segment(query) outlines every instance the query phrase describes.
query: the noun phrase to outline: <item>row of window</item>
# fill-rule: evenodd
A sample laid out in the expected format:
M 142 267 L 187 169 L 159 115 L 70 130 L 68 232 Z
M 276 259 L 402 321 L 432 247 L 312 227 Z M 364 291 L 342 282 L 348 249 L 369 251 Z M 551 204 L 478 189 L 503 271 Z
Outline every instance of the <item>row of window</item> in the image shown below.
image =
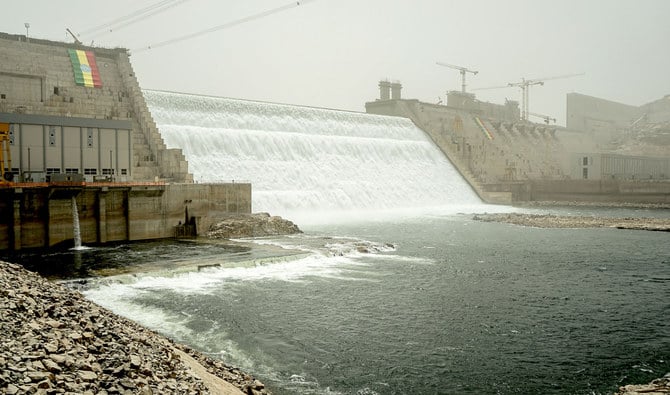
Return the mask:
M 57 146 L 56 131 L 56 126 L 49 126 L 49 146 Z M 94 128 L 87 128 L 87 147 L 94 148 Z M 10 124 L 9 141 L 10 145 L 15 145 L 15 139 L 14 124 Z
M 61 168 L 46 168 L 44 172 L 48 175 L 55 174 L 61 174 Z M 84 168 L 84 175 L 97 175 L 98 173 L 96 168 Z M 102 175 L 114 175 L 116 169 L 104 168 L 100 170 Z M 65 174 L 79 174 L 79 168 L 65 168 Z M 19 168 L 12 168 L 11 171 L 9 169 L 5 169 L 6 172 L 19 173 Z M 123 168 L 120 171 L 120 175 L 128 175 L 127 169 Z

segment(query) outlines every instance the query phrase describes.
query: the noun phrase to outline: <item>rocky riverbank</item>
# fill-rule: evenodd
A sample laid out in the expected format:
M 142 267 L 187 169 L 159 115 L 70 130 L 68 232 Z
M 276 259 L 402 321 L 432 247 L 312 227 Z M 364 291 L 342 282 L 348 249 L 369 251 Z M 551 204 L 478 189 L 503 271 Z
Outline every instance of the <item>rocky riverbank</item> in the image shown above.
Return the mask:
M 546 228 L 595 228 L 608 227 L 622 229 L 628 229 L 670 232 L 670 219 L 654 218 L 620 218 L 600 217 L 578 216 L 560 216 L 549 214 L 500 213 L 493 214 L 477 214 L 473 216 L 474 220 L 489 222 L 501 222 L 519 225 Z
M 261 382 L 233 367 L 207 357 L 185 346 L 177 344 L 135 323 L 94 304 L 75 291 L 49 281 L 16 265 L 0 261 L 0 394 L 56 394 L 60 393 L 101 395 L 114 394 L 270 394 Z
M 654 380 L 648 384 L 636 385 L 628 385 L 620 387 L 619 392 L 615 395 L 665 395 L 670 394 L 670 373 L 667 373 L 664 377 Z
M 233 215 L 223 218 L 210 227 L 209 231 L 206 233 L 206 237 L 217 239 L 223 239 L 270 236 L 295 234 L 303 232 L 293 222 L 282 218 L 278 216 L 271 216 L 267 213 L 256 213 L 252 214 L 245 214 Z

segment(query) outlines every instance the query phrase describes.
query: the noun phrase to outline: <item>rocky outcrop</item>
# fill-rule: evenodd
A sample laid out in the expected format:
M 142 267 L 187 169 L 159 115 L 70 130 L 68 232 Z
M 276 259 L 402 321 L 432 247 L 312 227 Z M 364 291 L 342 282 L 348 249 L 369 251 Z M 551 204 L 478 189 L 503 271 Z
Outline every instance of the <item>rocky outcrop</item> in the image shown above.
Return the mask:
M 628 229 L 658 231 L 670 231 L 670 219 L 656 218 L 623 218 L 601 217 L 573 216 L 560 216 L 548 214 L 501 213 L 494 214 L 477 214 L 473 216 L 474 220 L 489 222 L 502 222 L 525 226 L 539 227 L 544 228 L 587 228 L 610 227 L 621 229 Z
M 670 373 L 667 373 L 664 377 L 654 380 L 648 384 L 636 385 L 628 385 L 620 387 L 619 392 L 615 395 L 665 395 L 670 394 Z
M 88 301 L 79 293 L 47 280 L 14 264 L 0 262 L 0 393 L 9 394 L 37 393 L 118 394 L 268 394 L 262 384 L 249 375 L 219 361 L 215 361 L 186 347 L 175 344 L 161 336 Z
M 208 238 L 223 239 L 270 236 L 294 234 L 303 232 L 294 223 L 278 216 L 271 216 L 267 213 L 255 213 L 253 214 L 242 214 L 227 216 L 216 222 L 212 225 L 206 235 Z

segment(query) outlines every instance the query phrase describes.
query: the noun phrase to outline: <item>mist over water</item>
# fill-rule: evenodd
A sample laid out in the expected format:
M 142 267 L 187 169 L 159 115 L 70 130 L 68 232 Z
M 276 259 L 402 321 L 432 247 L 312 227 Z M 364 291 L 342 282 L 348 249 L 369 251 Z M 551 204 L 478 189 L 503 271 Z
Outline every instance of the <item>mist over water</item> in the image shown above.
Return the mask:
M 430 139 L 408 119 L 324 109 L 153 91 L 144 91 L 146 101 L 168 148 L 182 148 L 196 182 L 211 182 L 237 180 L 251 181 L 253 191 L 253 212 L 264 211 L 296 219 L 312 220 L 320 216 L 325 223 L 344 216 L 354 217 L 427 211 L 482 211 L 482 202 Z

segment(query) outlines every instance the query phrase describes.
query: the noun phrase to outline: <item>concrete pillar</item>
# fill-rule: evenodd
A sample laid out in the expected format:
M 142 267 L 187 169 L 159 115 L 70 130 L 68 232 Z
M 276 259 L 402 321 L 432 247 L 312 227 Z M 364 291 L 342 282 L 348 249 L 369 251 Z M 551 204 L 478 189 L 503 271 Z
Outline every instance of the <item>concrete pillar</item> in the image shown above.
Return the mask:
M 390 91 L 391 85 L 389 81 L 381 81 L 379 82 L 380 94 L 380 100 L 389 100 L 390 98 Z
M 21 204 L 22 190 L 18 187 L 15 191 L 13 199 L 13 248 L 16 252 L 21 249 Z
M 397 82 L 395 82 L 390 84 L 391 92 L 391 98 L 394 100 L 400 100 L 401 98 L 401 91 L 402 87 L 401 83 Z
M 97 194 L 97 198 L 98 214 L 97 212 L 98 220 L 98 243 L 107 243 L 107 231 L 106 208 L 106 196 L 108 189 L 107 187 L 103 187 Z

